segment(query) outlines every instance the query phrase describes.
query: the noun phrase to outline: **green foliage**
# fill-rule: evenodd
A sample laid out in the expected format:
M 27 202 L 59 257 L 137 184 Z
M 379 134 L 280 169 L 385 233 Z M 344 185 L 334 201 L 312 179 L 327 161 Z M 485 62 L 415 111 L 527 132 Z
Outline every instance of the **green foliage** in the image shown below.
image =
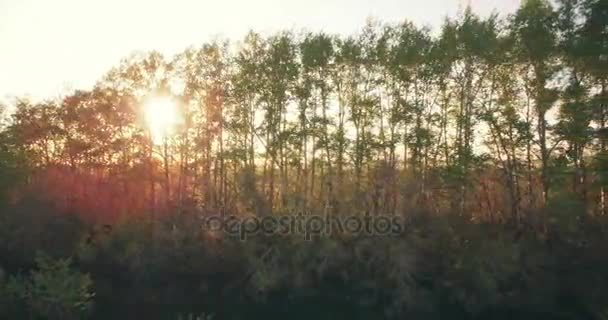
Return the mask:
M 26 157 L 20 153 L 18 146 L 20 143 L 12 133 L 13 132 L 5 130 L 0 124 L 0 208 L 5 207 L 8 203 L 9 196 L 14 192 L 16 186 L 20 186 L 22 182 L 26 179 L 27 169 L 27 164 Z
M 28 276 L 12 276 L 8 280 L 3 291 L 15 302 L 23 305 L 30 316 L 36 319 L 81 319 L 89 314 L 91 310 L 94 296 L 93 289 L 93 283 L 90 276 L 71 269 L 71 259 L 54 260 L 40 253 L 36 259 L 37 269 L 32 271 Z
M 580 208 L 563 201 L 551 204 L 548 215 L 557 219 L 547 225 L 547 234 L 513 229 L 510 225 L 473 224 L 455 215 L 436 217 L 421 213 L 411 217 L 404 233 L 397 237 L 343 237 L 338 235 L 305 241 L 298 236 L 251 237 L 245 242 L 200 230 L 200 222 L 191 217 L 169 217 L 152 224 L 137 220 L 121 222 L 105 233 L 98 233 L 79 246 L 77 266 L 68 259 L 54 260 L 38 256 L 36 267 L 26 276 L 7 275 L 0 283 L 0 315 L 25 315 L 28 310 L 45 319 L 72 319 L 92 312 L 95 318 L 126 319 L 132 311 L 151 319 L 187 317 L 247 319 L 314 318 L 348 317 L 354 319 L 400 319 L 404 317 L 419 319 L 442 319 L 456 316 L 460 319 L 497 318 L 506 313 L 517 314 L 520 319 L 535 319 L 543 312 L 547 317 L 600 312 L 608 299 L 600 290 L 608 281 L 602 269 L 608 267 L 608 261 L 596 253 L 605 249 L 605 233 L 596 228 L 604 222 L 571 219 Z M 95 282 L 95 310 L 92 309 L 92 281 Z

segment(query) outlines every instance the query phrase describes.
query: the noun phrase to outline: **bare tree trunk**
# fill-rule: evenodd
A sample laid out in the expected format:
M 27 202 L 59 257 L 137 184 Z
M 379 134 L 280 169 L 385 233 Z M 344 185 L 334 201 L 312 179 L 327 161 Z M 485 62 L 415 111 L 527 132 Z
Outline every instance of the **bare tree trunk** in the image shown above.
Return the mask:
M 153 160 L 153 143 L 152 139 L 151 132 L 147 132 L 149 133 L 148 146 L 148 176 L 150 191 L 150 208 L 153 221 L 155 218 L 156 203 L 155 192 L 155 180 Z
M 164 177 L 165 195 L 165 201 L 167 205 L 170 202 L 171 198 L 170 190 L 169 169 L 169 162 L 168 141 L 168 137 L 164 137 L 163 150 L 164 173 Z
M 601 90 L 600 94 L 602 98 L 600 108 L 601 115 L 600 116 L 600 126 L 602 133 L 606 131 L 606 121 L 605 117 L 606 117 L 605 111 L 606 106 L 604 102 L 606 98 L 606 81 L 602 79 L 601 86 Z M 601 215 L 606 215 L 607 213 L 606 198 L 607 200 L 607 192 L 605 186 L 606 185 L 605 181 L 602 181 L 600 189 L 600 207 Z M 601 153 L 604 157 L 606 154 L 606 139 L 603 134 L 601 135 L 600 150 Z

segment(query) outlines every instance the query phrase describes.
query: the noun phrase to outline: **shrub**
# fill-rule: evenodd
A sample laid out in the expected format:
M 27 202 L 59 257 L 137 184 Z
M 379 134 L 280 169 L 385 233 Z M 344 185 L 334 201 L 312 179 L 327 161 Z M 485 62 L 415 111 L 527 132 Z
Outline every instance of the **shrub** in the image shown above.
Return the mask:
M 23 201 L 8 207 L 0 208 L 0 263 L 8 273 L 14 273 L 20 270 L 27 270 L 35 266 L 36 252 L 40 251 L 56 259 L 72 256 L 82 235 L 83 225 L 75 216 L 53 209 L 51 204 L 33 199 L 24 199 Z
M 94 295 L 93 290 L 93 283 L 90 276 L 70 269 L 71 259 L 54 260 L 44 255 L 40 254 L 36 257 L 37 269 L 30 272 L 29 276 L 18 276 L 10 277 L 6 286 L 6 291 L 10 298 L 25 306 L 32 317 L 42 319 L 57 319 L 66 320 L 84 318 L 91 310 Z

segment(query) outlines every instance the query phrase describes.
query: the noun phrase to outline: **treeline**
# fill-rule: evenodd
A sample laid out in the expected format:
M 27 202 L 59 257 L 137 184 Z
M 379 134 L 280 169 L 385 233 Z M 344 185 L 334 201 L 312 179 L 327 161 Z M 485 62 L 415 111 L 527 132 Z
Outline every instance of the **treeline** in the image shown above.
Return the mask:
M 578 202 L 588 214 L 606 214 L 605 139 L 608 67 L 606 27 L 608 12 L 605 0 L 562 0 L 555 6 L 547 1 L 527 0 L 513 16 L 481 18 L 468 9 L 456 18 L 447 19 L 437 32 L 406 22 L 393 26 L 370 20 L 357 35 L 341 37 L 320 33 L 281 32 L 265 37 L 252 31 L 241 41 L 232 45 L 220 40 L 189 48 L 170 58 L 155 52 L 134 54 L 109 71 L 92 90 L 75 92 L 61 99 L 35 103 L 19 98 L 7 127 L 2 132 L 3 143 L 19 160 L 14 166 L 29 171 L 26 187 L 56 199 L 58 204 L 76 210 L 97 210 L 96 218 L 111 219 L 103 215 L 200 208 L 211 211 L 260 214 L 289 210 L 341 213 L 352 211 L 399 214 L 415 208 L 431 212 L 451 211 L 477 219 L 497 221 L 522 221 L 560 195 Z M 159 143 L 142 119 L 146 99 L 152 96 L 169 96 L 178 101 L 183 123 Z
M 0 319 L 290 319 L 608 319 L 607 229 L 608 117 L 608 0 L 524 0 L 515 15 L 480 17 L 468 10 L 433 30 L 406 22 L 392 26 L 371 19 L 358 34 L 347 36 L 287 31 L 265 36 L 252 32 L 235 44 L 219 40 L 192 47 L 170 58 L 155 52 L 133 54 L 103 76 L 93 88 L 37 103 L 22 97 L 6 108 L 0 132 Z M 407 220 L 404 232 L 391 238 L 334 234 L 304 242 L 300 236 L 256 236 L 243 241 L 201 229 L 200 214 L 280 215 L 293 212 L 324 214 L 395 214 Z M 157 96 L 176 100 L 182 121 L 160 140 L 146 122 L 145 105 Z

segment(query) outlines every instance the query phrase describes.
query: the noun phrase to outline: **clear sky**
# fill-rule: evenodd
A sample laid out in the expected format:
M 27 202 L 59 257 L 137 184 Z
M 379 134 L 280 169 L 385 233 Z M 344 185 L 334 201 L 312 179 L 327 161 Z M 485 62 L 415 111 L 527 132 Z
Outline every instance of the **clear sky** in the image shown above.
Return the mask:
M 10 96 L 27 94 L 36 97 L 58 96 L 64 88 L 88 88 L 111 67 L 134 50 L 156 49 L 166 54 L 173 54 L 190 45 L 197 45 L 217 35 L 238 41 L 250 29 L 264 33 L 282 29 L 294 29 L 323 30 L 330 33 L 352 34 L 362 27 L 367 17 L 374 17 L 387 22 L 396 22 L 408 19 L 420 25 L 438 26 L 446 15 L 453 16 L 469 1 L 461 0 L 223 0 L 216 1 L 196 0 L 0 0 L 0 98 Z M 484 16 L 495 10 L 502 14 L 513 13 L 521 0 L 469 0 L 474 11 Z

